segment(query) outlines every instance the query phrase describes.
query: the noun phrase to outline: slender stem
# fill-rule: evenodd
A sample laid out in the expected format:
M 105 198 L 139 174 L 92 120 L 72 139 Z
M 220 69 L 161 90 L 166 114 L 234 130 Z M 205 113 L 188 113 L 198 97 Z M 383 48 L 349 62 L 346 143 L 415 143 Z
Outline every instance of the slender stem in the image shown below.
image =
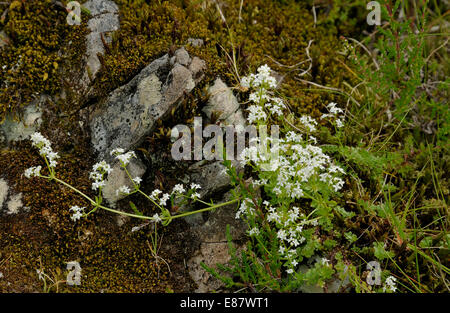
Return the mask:
M 211 210 L 228 205 L 238 202 L 241 199 L 233 199 L 233 200 L 215 205 L 202 209 L 194 211 L 184 213 L 177 215 L 171 216 L 171 219 L 188 216 L 194 214 L 203 212 Z

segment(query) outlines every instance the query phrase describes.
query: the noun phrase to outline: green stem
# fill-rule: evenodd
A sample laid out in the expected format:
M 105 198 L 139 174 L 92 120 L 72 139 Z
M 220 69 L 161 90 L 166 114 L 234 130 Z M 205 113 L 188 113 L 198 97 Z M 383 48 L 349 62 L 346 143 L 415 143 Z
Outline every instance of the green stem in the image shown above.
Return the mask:
M 228 205 L 238 202 L 241 199 L 233 199 L 233 200 L 215 205 L 202 209 L 194 211 L 184 213 L 177 215 L 171 216 L 171 219 L 173 219 L 188 216 L 194 214 L 203 212 L 211 210 Z

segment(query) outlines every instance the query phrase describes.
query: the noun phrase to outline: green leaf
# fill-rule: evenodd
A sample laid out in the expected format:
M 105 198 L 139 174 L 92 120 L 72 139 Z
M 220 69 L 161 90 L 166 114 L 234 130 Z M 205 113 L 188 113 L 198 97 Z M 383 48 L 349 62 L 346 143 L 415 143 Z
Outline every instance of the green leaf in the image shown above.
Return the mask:
M 130 206 L 136 215 L 143 216 L 143 212 L 142 214 L 137 208 L 134 203 L 130 201 L 130 203 L 129 201 Z
M 392 258 L 396 255 L 394 253 L 390 251 L 386 251 L 384 247 L 384 244 L 380 242 L 375 242 L 373 243 L 374 249 L 374 254 L 377 259 L 382 260 L 388 258 Z

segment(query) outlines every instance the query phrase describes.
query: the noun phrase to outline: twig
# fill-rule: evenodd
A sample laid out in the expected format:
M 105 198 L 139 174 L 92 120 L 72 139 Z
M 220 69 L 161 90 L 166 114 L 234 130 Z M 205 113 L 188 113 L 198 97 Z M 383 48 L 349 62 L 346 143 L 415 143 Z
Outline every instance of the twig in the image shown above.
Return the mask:
M 301 82 L 313 85 L 314 86 L 328 90 L 344 94 L 345 95 L 348 97 L 360 107 L 361 105 L 350 95 L 344 91 L 341 90 L 337 88 L 329 87 L 325 86 L 309 81 L 298 78 L 295 78 Z

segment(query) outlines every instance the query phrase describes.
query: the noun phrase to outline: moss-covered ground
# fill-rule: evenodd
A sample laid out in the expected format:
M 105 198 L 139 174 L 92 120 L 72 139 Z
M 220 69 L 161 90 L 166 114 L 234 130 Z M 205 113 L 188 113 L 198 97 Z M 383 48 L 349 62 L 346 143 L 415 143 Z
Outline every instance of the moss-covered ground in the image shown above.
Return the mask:
M 98 99 L 127 82 L 152 60 L 181 46 L 208 63 L 205 78 L 177 111 L 161 124 L 140 150 L 143 156 L 155 153 L 155 146 L 166 150 L 169 131 L 175 124 L 187 121 L 197 115 L 205 101 L 205 89 L 218 75 L 236 91 L 240 91 L 239 77 L 255 71 L 258 66 L 266 63 L 284 79 L 281 92 L 296 116 L 306 113 L 319 118 L 328 102 L 344 103 L 349 99 L 341 93 L 314 88 L 299 81 L 297 75 L 305 71 L 303 79 L 342 90 L 359 82 L 347 55 L 338 53 L 344 49 L 343 36 L 352 36 L 359 33 L 365 19 L 356 3 L 345 8 L 324 0 L 314 19 L 310 1 L 245 0 L 241 9 L 239 1 L 220 1 L 220 11 L 212 1 L 178 0 L 163 1 L 117 0 L 120 10 L 120 29 L 114 33 L 112 43 L 105 46 L 105 54 L 100 57 L 102 67 L 95 81 L 92 95 Z M 11 193 L 22 193 L 24 207 L 28 208 L 17 215 L 0 215 L 0 271 L 5 275 L 0 281 L 0 292 L 31 292 L 44 290 L 35 270 L 40 269 L 56 280 L 65 280 L 66 262 L 78 260 L 83 268 L 83 284 L 75 288 L 59 283 L 59 292 L 151 292 L 192 291 L 194 287 L 183 264 L 192 251 L 185 251 L 187 227 L 182 221 L 174 223 L 164 230 L 164 242 L 160 254 L 171 267 L 171 274 L 165 265 L 157 264 L 147 244 L 151 233 L 149 227 L 131 234 L 130 229 L 139 222 L 125 220 L 127 227 L 118 227 L 115 215 L 99 212 L 75 224 L 69 218 L 68 208 L 72 205 L 83 205 L 84 199 L 62 186 L 37 179 L 27 180 L 23 178 L 24 169 L 41 163 L 40 157 L 26 141 L 0 152 L 0 176 L 11 183 Z M 62 89 L 72 86 L 63 74 L 82 64 L 87 15 L 80 26 L 68 26 L 65 19 L 67 12 L 50 0 L 8 1 L 0 6 L 0 28 L 9 38 L 7 47 L 0 49 L 0 120 L 9 112 L 20 118 L 21 109 L 41 93 L 52 95 L 55 101 L 46 103 L 45 122 L 40 131 L 52 141 L 55 150 L 60 152 L 59 176 L 88 194 L 91 194 L 88 174 L 95 158 L 90 149 L 88 133 L 79 126 L 74 110 L 85 107 L 89 100 L 79 95 L 69 99 L 58 97 Z M 439 141 L 418 131 L 390 126 L 377 134 L 373 132 L 383 128 L 383 111 L 359 127 L 349 128 L 340 144 L 355 146 L 385 148 L 397 154 L 381 154 L 372 163 L 358 153 L 342 152 L 338 155 L 354 166 L 358 180 L 348 180 L 341 202 L 343 206 L 361 213 L 349 222 L 338 224 L 334 240 L 345 241 L 339 233 L 352 230 L 359 238 L 358 247 L 370 247 L 372 242 L 394 237 L 388 220 L 372 216 L 362 209 L 363 204 L 376 196 L 380 173 L 387 174 L 395 186 L 391 200 L 400 206 L 415 200 L 414 221 L 424 226 L 448 214 L 448 196 L 450 187 L 447 175 L 450 161 L 448 141 Z M 416 264 L 410 261 L 418 256 L 401 245 L 395 246 L 397 263 L 408 273 L 414 273 L 418 264 L 426 270 L 420 283 L 441 292 L 446 287 L 431 275 L 434 264 L 422 259 Z M 161 168 L 146 177 L 147 188 L 159 187 L 164 179 L 174 182 L 170 169 Z M 427 229 L 420 236 L 431 239 L 430 247 L 449 237 L 440 226 Z M 374 254 L 367 249 L 359 248 L 344 254 L 355 263 Z M 205 45 L 198 47 L 187 44 L 189 38 L 202 39 Z M 435 257 L 448 264 L 448 252 L 441 250 Z M 152 211 L 141 198 L 132 198 L 133 202 Z M 388 146 L 382 141 L 373 145 L 373 137 L 391 140 Z M 381 161 L 387 164 L 373 173 Z

